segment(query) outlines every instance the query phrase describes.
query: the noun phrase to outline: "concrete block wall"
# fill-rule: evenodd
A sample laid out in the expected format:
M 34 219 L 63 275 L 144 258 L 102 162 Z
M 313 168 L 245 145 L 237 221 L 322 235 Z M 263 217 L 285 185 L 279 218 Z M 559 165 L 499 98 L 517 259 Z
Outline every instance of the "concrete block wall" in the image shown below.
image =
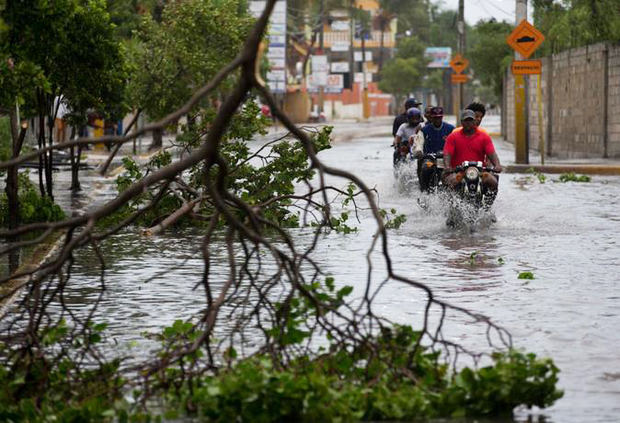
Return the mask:
M 539 121 L 537 86 L 539 79 L 536 75 L 529 76 L 529 140 L 531 148 L 538 148 L 541 132 L 544 136 L 546 154 L 563 158 L 620 157 L 620 46 L 611 46 L 601 43 L 563 52 L 543 59 L 543 68 L 540 80 L 542 92 L 542 125 Z M 507 123 L 505 134 L 507 140 L 514 142 L 514 79 L 512 75 L 507 75 L 505 89 L 507 109 Z M 604 113 L 607 104 L 607 115 Z
M 608 133 L 608 157 L 620 157 L 620 46 L 615 46 L 609 49 L 608 56 L 608 95 L 607 99 L 608 103 L 608 123 L 607 127 Z

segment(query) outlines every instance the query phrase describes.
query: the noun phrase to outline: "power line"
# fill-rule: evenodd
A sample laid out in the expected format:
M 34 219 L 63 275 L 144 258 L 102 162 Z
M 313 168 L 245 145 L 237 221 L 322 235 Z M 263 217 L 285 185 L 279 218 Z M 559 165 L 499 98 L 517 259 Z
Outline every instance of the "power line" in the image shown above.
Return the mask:
M 503 13 L 509 17 L 514 19 L 515 15 L 516 14 L 507 11 L 494 4 L 491 0 L 485 2 L 490 5 L 496 10 Z M 478 4 L 480 4 L 483 8 L 484 9 L 488 11 L 480 1 L 481 0 L 478 0 Z

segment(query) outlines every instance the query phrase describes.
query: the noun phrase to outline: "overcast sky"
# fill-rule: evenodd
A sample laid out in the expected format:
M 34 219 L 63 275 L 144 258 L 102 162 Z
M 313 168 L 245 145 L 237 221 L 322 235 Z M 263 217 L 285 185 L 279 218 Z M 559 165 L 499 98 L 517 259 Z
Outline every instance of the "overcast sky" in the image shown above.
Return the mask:
M 493 17 L 499 21 L 507 21 L 514 24 L 515 20 L 515 0 L 464 0 L 465 19 L 469 25 L 475 25 L 481 19 L 487 19 Z M 458 9 L 459 0 L 437 0 L 434 2 L 442 4 L 444 9 Z M 531 22 L 532 5 L 528 3 L 528 11 L 529 21 Z

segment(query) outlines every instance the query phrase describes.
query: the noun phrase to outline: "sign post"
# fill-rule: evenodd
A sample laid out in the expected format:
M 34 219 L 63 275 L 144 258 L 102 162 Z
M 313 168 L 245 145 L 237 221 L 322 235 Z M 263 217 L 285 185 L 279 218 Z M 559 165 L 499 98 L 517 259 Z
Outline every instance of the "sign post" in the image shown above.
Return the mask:
M 458 127 L 459 121 L 458 122 L 460 112 L 459 108 L 462 107 L 463 98 L 462 88 L 462 84 L 466 83 L 468 79 L 467 75 L 462 73 L 469 65 L 469 60 L 465 58 L 459 53 L 457 53 L 450 62 L 450 66 L 454 72 L 451 76 L 451 80 L 452 84 L 460 84 L 458 92 L 458 100 L 454 102 L 454 113 L 456 117 Z
M 541 44 L 544 40 L 543 34 L 539 31 L 525 19 L 522 19 L 506 40 L 509 46 L 515 50 L 515 59 L 511 67 L 515 82 L 515 161 L 519 164 L 525 164 L 529 163 L 529 146 L 527 122 L 527 103 L 528 101 L 526 93 L 528 81 L 527 75 L 534 74 L 540 74 L 542 66 L 540 60 L 522 60 L 528 59 Z

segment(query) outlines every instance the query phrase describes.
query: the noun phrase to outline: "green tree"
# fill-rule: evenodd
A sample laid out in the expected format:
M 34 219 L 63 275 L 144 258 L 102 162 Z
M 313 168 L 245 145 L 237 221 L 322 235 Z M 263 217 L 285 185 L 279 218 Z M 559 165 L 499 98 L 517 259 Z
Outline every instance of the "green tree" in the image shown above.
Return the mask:
M 394 15 L 397 19 L 397 33 L 402 34 L 409 31 L 427 44 L 430 40 L 430 1 L 426 0 L 413 0 L 409 1 L 393 0 L 382 0 L 379 2 L 382 9 Z
M 426 46 L 417 36 L 413 35 L 408 37 L 404 37 L 398 41 L 398 45 L 395 56 L 402 58 L 408 58 L 413 57 L 423 59 Z M 425 62 L 422 59 L 421 62 Z
M 413 88 L 421 86 L 421 60 L 415 57 L 405 58 L 398 57 L 385 64 L 383 69 L 381 81 L 379 83 L 379 88 L 384 91 L 395 95 L 398 101 L 412 91 Z
M 505 22 L 498 22 L 493 19 L 486 21 L 480 21 L 472 30 L 472 37 L 473 41 L 467 53 L 469 59 L 476 78 L 478 79 L 483 86 L 491 87 L 496 97 L 501 96 L 502 88 L 503 76 L 506 69 L 510 63 L 512 55 L 512 50 L 506 43 L 506 37 L 510 34 L 513 29 L 512 25 Z
M 177 108 L 189 99 L 193 91 L 211 79 L 217 71 L 236 56 L 247 33 L 252 20 L 246 12 L 240 13 L 238 0 L 192 0 L 171 3 L 164 9 L 161 24 L 148 16 L 144 18 L 133 51 L 135 73 L 130 83 L 133 105 L 138 108 L 144 110 L 150 119 L 159 119 Z M 220 89 L 220 93 L 226 91 L 234 82 L 234 78 L 230 78 Z M 162 145 L 159 136 L 152 147 Z M 209 106 L 203 101 L 202 107 Z M 211 100 L 218 98 L 217 93 Z
M 429 38 L 428 42 L 430 46 L 443 47 L 450 47 L 454 50 L 456 49 L 458 36 L 456 26 L 458 14 L 456 10 L 441 10 L 438 5 L 433 5 L 430 10 L 431 21 Z
M 2 41 L 2 50 L 17 63 L 26 62 L 39 68 L 46 82 L 35 89 L 35 93 L 25 97 L 26 110 L 37 118 L 39 148 L 53 144 L 54 124 L 56 115 L 55 98 L 64 98 L 75 116 L 84 116 L 87 109 L 92 108 L 105 113 L 113 109 L 118 110 L 123 98 L 126 73 L 123 51 L 116 37 L 104 0 L 60 0 L 52 2 L 41 0 L 25 0 L 21 2 L 9 2 L 1 14 L 8 28 Z M 53 198 L 52 166 L 53 156 L 52 151 L 40 157 L 39 184 L 41 193 Z M 45 171 L 45 186 L 43 182 L 43 167 Z
M 542 54 L 556 53 L 563 50 L 604 41 L 615 42 L 620 41 L 620 8 L 617 0 L 564 0 L 560 2 L 549 0 L 534 0 L 534 24 L 546 35 L 546 40 L 541 49 Z
M 423 78 L 427 72 L 426 66 L 428 62 L 424 55 L 425 46 L 416 35 L 405 37 L 399 40 L 398 47 L 395 57 L 386 63 L 381 72 L 381 79 L 379 83 L 379 88 L 384 91 L 393 94 L 397 97 L 397 102 L 400 103 L 400 99 L 415 89 L 424 85 Z

